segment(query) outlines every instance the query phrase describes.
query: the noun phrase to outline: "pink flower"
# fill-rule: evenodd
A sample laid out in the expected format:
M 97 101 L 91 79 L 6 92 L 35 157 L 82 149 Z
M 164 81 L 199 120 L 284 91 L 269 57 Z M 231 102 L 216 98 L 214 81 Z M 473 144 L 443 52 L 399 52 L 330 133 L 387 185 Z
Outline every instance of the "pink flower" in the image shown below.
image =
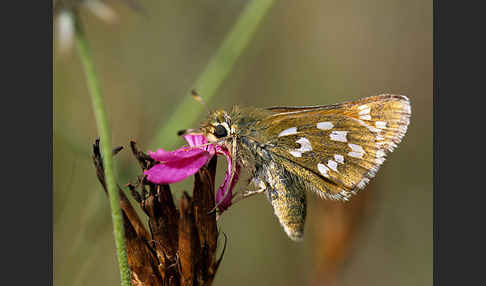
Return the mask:
M 227 209 L 232 203 L 232 191 L 238 179 L 240 170 L 240 165 L 236 163 L 234 176 L 231 179 L 233 161 L 228 150 L 219 145 L 208 143 L 208 139 L 201 134 L 188 134 L 184 136 L 189 145 L 173 151 L 167 151 L 159 149 L 155 152 L 149 151 L 149 155 L 155 160 L 161 162 L 144 172 L 150 182 L 158 184 L 168 184 L 181 181 L 194 174 L 203 166 L 215 155 L 224 155 L 228 163 L 228 167 L 226 172 L 224 181 L 218 189 L 216 196 L 216 203 L 221 212 Z

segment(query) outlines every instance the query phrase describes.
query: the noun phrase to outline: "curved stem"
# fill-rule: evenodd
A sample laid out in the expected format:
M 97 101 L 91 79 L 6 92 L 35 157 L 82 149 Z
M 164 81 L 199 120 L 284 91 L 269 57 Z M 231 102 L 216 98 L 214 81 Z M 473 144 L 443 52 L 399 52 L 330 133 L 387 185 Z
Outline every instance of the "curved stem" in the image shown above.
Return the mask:
M 115 242 L 121 277 L 121 284 L 124 286 L 130 286 L 130 269 L 129 269 L 125 242 L 123 220 L 120 204 L 119 196 L 114 177 L 113 166 L 110 128 L 108 123 L 100 84 L 98 78 L 90 49 L 79 21 L 79 17 L 75 17 L 75 32 L 77 47 L 85 73 L 88 87 L 96 120 L 98 132 L 100 136 L 100 144 L 104 168 L 113 224 Z
M 202 95 L 207 103 L 214 96 L 221 85 L 231 71 L 235 63 L 248 45 L 259 25 L 264 17 L 276 1 L 274 0 L 251 0 L 247 5 L 230 32 L 228 34 L 212 59 L 206 68 L 197 80 L 194 86 L 198 93 Z M 169 119 L 164 122 L 163 126 L 159 131 L 149 146 L 149 148 L 156 149 L 162 142 L 167 147 L 174 147 L 178 139 L 176 135 L 177 131 L 181 129 L 190 127 L 204 109 L 203 105 L 195 104 L 191 96 L 184 97 L 184 99 L 173 112 Z

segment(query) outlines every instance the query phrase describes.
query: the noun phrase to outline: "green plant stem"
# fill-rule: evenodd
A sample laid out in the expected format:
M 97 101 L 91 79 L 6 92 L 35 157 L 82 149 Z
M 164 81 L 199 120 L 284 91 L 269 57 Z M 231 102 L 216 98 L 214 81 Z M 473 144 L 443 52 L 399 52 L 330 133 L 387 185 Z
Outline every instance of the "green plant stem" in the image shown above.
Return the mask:
M 199 77 L 194 86 L 196 90 L 204 99 L 207 103 L 214 96 L 221 85 L 231 71 L 236 61 L 248 45 L 259 25 L 264 17 L 275 2 L 275 0 L 251 0 L 247 5 L 242 13 L 218 50 L 206 68 Z M 184 128 L 190 128 L 193 123 L 204 109 L 200 104 L 196 104 L 191 96 L 187 96 L 177 108 L 172 113 L 168 120 L 164 121 L 162 127 L 148 147 L 155 150 L 163 144 L 167 147 L 174 147 L 178 139 L 176 135 L 177 131 Z
M 114 177 L 113 166 L 113 160 L 110 130 L 106 114 L 101 88 L 96 71 L 89 46 L 79 21 L 79 17 L 75 17 L 76 33 L 76 40 L 79 53 L 85 72 L 88 87 L 96 120 L 98 132 L 100 136 L 100 144 L 105 173 L 106 185 L 108 193 L 111 210 L 116 248 L 121 276 L 121 285 L 126 286 L 130 286 L 130 271 L 128 263 L 124 233 L 123 221 L 118 192 Z

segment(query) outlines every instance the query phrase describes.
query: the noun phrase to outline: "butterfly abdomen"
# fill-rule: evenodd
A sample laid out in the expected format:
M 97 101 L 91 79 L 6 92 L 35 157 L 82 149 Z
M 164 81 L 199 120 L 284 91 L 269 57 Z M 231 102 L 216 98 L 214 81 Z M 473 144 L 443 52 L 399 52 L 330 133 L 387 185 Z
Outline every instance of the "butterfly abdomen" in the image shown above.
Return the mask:
M 302 240 L 306 215 L 306 199 L 305 188 L 299 184 L 299 180 L 280 166 L 272 162 L 269 165 L 264 167 L 262 172 L 258 172 L 260 179 L 264 180 L 267 187 L 266 193 L 275 213 L 288 236 L 294 241 L 298 241 Z
M 240 143 L 240 159 L 251 173 L 253 185 L 257 187 L 264 187 L 266 195 L 273 208 L 274 212 L 285 231 L 290 238 L 295 241 L 302 241 L 306 215 L 306 188 L 303 181 L 298 178 L 287 170 L 285 168 L 281 161 L 285 159 L 271 154 L 267 149 L 268 145 L 258 142 L 251 137 L 241 136 L 239 141 Z

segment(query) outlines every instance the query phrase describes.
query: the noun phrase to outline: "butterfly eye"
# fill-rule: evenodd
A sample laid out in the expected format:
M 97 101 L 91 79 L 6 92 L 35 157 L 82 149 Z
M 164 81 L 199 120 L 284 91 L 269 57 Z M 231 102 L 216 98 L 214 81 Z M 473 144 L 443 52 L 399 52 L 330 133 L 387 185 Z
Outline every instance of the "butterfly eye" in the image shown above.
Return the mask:
M 217 125 L 215 128 L 214 134 L 217 138 L 221 138 L 227 136 L 228 134 L 226 128 L 222 125 Z

